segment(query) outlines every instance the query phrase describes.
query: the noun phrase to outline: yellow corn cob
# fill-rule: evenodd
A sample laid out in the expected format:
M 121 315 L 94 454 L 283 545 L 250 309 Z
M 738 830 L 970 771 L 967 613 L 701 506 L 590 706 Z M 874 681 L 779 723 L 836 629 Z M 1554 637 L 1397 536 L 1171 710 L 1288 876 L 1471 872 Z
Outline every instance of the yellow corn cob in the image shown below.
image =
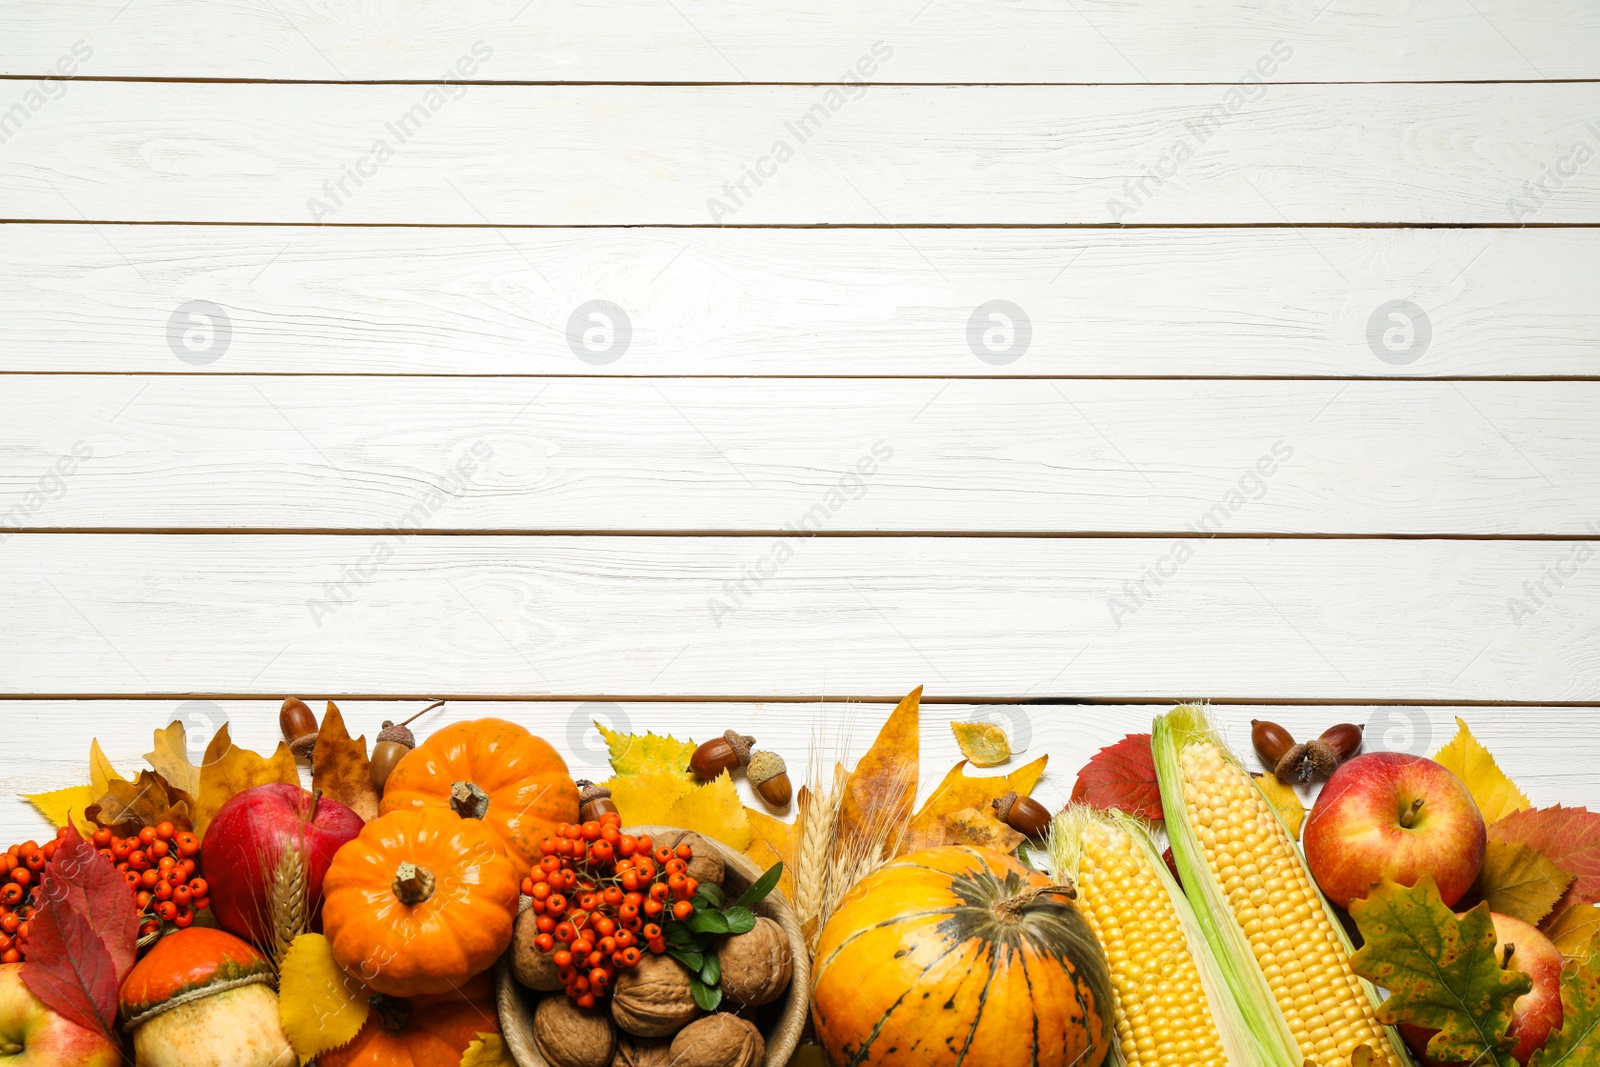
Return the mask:
M 1402 1061 L 1389 1032 L 1377 1020 L 1371 995 L 1352 970 L 1346 941 L 1334 925 L 1289 836 L 1245 770 L 1215 743 L 1192 735 L 1176 750 L 1187 824 L 1212 881 L 1242 933 L 1306 1063 L 1318 1067 L 1351 1067 L 1352 1059 L 1378 1067 L 1401 1067 Z M 1163 787 L 1163 804 L 1169 806 L 1168 790 Z
M 1179 908 L 1188 906 L 1141 829 L 1104 814 L 1073 807 L 1053 819 L 1048 854 L 1057 878 L 1072 877 L 1078 890 L 1077 904 L 1101 943 L 1110 966 L 1118 1049 L 1127 1067 L 1246 1067 L 1243 1057 L 1229 1057 L 1212 1010 L 1212 995 L 1227 998 L 1226 988 L 1207 990 L 1193 951 L 1207 952 L 1203 944 L 1192 947 Z

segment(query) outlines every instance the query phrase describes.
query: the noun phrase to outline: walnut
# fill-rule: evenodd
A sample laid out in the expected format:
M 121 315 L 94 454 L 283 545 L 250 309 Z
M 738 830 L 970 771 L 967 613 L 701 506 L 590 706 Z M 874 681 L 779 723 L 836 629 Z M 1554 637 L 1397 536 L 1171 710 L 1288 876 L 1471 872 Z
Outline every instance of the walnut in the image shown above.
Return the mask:
M 674 1067 L 759 1067 L 765 1061 L 765 1042 L 758 1028 L 749 1022 L 727 1013 L 718 1012 L 691 1024 L 678 1033 L 671 1043 L 670 1054 Z
M 623 1034 L 619 1039 L 612 1067 L 675 1067 L 670 1056 L 670 1040 L 666 1038 L 641 1038 Z
M 615 981 L 611 998 L 613 1019 L 622 1030 L 639 1037 L 665 1037 L 673 1034 L 700 1015 L 701 1010 L 693 999 L 689 971 L 669 956 L 645 953 L 636 966 L 620 972 Z
M 564 994 L 553 994 L 541 999 L 535 1011 L 534 1032 L 541 1053 L 555 1067 L 610 1067 L 617 1036 L 611 1021 L 602 1009 L 583 1009 Z
M 700 883 L 710 882 L 723 887 L 725 876 L 725 863 L 715 846 L 702 836 L 688 831 L 674 830 L 653 837 L 654 847 L 669 847 L 676 849 L 679 844 L 688 843 L 694 854 L 686 871 L 686 876 Z
M 516 979 L 525 986 L 538 991 L 549 992 L 564 989 L 564 984 L 560 980 L 551 954 L 540 950 L 534 942 L 539 933 L 536 926 L 537 916 L 530 909 L 523 912 L 516 922 L 513 946 L 513 969 Z
M 755 1007 L 770 1003 L 782 995 L 791 981 L 793 961 L 789 940 L 782 927 L 772 919 L 759 917 L 750 932 L 722 937 L 715 948 L 721 967 L 721 988 L 735 1007 Z

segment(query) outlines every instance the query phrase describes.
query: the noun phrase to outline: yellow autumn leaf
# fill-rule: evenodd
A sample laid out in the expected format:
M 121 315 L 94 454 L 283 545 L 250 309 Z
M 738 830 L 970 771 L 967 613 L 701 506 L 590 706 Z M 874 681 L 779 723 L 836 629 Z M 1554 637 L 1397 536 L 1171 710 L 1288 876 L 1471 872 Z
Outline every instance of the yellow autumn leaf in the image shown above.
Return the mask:
M 202 838 L 211 820 L 225 803 L 235 795 L 247 789 L 266 784 L 281 783 L 300 786 L 298 767 L 287 743 L 280 740 L 270 759 L 232 743 L 228 724 L 224 723 L 211 740 L 204 756 L 200 775 L 201 789 L 195 797 L 194 832 Z
M 85 817 L 84 812 L 96 799 L 92 786 L 82 785 L 34 795 L 21 794 L 56 828 L 66 826 L 69 814 L 74 816 L 73 820 L 81 832 L 89 836 L 95 829 L 94 823 Z
M 751 834 L 751 843 L 743 850 L 745 855 L 763 871 L 769 869 L 776 863 L 783 862 L 783 872 L 779 882 L 779 889 L 790 901 L 794 900 L 794 887 L 791 873 L 795 866 L 793 858 L 797 822 L 788 823 L 746 806 L 745 815 Z
M 365 1023 L 369 1012 L 368 991 L 363 984 L 340 969 L 334 959 L 329 941 L 321 934 L 307 933 L 295 938 L 284 958 L 280 972 L 278 1001 L 281 1028 L 303 1065 L 313 1057 L 340 1047 L 354 1039 Z
M 500 1034 L 479 1032 L 464 1052 L 460 1067 L 518 1067 L 504 1040 Z
M 1294 788 L 1281 782 L 1275 774 L 1268 773 L 1254 776 L 1262 792 L 1288 829 L 1293 840 L 1298 840 L 1307 813 L 1304 805 Z
M 171 785 L 193 796 L 197 796 L 200 788 L 200 771 L 189 759 L 185 726 L 180 720 L 174 720 L 166 729 L 154 731 L 154 749 L 144 757 L 152 768 Z
M 1465 785 L 1477 804 L 1485 822 L 1492 824 L 1512 812 L 1532 807 L 1527 797 L 1500 769 L 1492 756 L 1473 736 L 1463 719 L 1457 718 L 1458 734 L 1432 758 L 1453 772 Z
M 1600 946 L 1596 943 L 1600 936 L 1600 905 L 1574 904 L 1545 922 L 1540 928 L 1567 960 L 1587 960 Z
M 128 781 L 118 773 L 104 754 L 97 739 L 93 739 L 91 743 L 90 758 L 90 771 L 91 781 L 90 786 L 96 797 L 104 795 L 113 781 Z
M 678 825 L 671 822 L 670 813 L 673 803 L 680 797 L 695 787 L 691 779 L 664 771 L 654 770 L 614 778 L 603 784 L 609 790 L 625 825 Z
M 746 812 L 731 777 L 725 772 L 711 782 L 692 788 L 673 802 L 669 810 L 666 825 L 684 828 L 715 839 L 740 853 L 750 845 L 751 831 Z
M 1574 880 L 1574 876 L 1565 871 L 1545 855 L 1532 847 L 1512 841 L 1489 840 L 1474 887 L 1477 896 L 1488 902 L 1492 911 L 1518 918 L 1535 926 L 1546 918 Z
M 1009 741 L 1003 728 L 999 724 L 983 722 L 952 722 L 950 725 L 962 753 L 974 766 L 982 768 L 994 767 L 1006 762 L 1011 756 Z
M 607 743 L 612 767 L 617 776 L 626 776 L 655 771 L 673 773 L 689 780 L 688 763 L 696 747 L 692 741 L 680 741 L 669 735 L 663 737 L 652 733 L 638 734 L 624 734 L 609 729 L 599 722 L 595 722 L 596 728 Z

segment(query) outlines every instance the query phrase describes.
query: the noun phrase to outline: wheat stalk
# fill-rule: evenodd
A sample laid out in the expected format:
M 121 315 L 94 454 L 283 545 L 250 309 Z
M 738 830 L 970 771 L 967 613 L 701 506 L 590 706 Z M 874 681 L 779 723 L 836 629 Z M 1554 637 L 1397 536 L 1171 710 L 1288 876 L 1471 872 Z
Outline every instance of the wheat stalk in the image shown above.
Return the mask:
M 842 797 L 837 774 L 833 787 L 824 791 L 809 785 L 800 791 L 797 818 L 798 829 L 794 858 L 795 908 L 802 925 L 817 917 L 823 907 Z
M 297 844 L 287 844 L 280 853 L 275 869 L 269 894 L 268 909 L 269 925 L 272 933 L 271 958 L 274 971 L 278 971 L 294 940 L 309 929 L 309 902 L 307 866 L 302 848 Z

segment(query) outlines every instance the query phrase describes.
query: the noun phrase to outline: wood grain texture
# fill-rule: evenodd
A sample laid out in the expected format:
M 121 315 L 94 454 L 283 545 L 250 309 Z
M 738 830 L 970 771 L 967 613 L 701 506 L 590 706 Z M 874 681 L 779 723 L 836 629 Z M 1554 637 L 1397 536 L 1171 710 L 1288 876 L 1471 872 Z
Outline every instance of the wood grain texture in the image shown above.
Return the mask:
M 517 531 L 774 531 L 788 525 L 831 492 L 849 499 L 827 527 L 846 531 L 1151 532 L 1597 536 L 1600 494 L 1590 473 L 1600 467 L 1600 382 L 1178 381 L 601 379 L 127 377 L 9 376 L 0 404 L 0 525 L 14 528 L 143 528 L 376 529 L 404 522 L 412 529 Z
M 542 230 L 196 227 L 98 227 L 20 224 L 0 227 L 0 316 L 8 325 L 0 370 L 207 373 L 372 373 L 593 375 L 1290 376 L 1600 375 L 1600 229 L 1197 230 Z M 611 363 L 586 362 L 577 356 L 566 331 L 575 309 L 596 298 L 622 306 L 633 326 L 631 345 Z M 230 317 L 231 342 L 217 358 L 200 366 L 177 357 L 167 338 L 174 310 L 194 299 L 214 302 Z M 1009 363 L 980 360 L 966 333 L 976 308 L 994 299 L 1010 300 L 1030 319 L 1032 343 Z M 1407 363 L 1378 357 L 1367 335 L 1381 305 L 1409 299 L 1428 315 L 1431 341 Z
M 1236 81 L 1271 41 L 1284 38 L 1295 46 L 1294 78 L 1311 81 L 1591 78 L 1599 75 L 1600 16 L 1585 0 L 1420 0 L 1396 8 L 1325 0 L 1274 0 L 1246 5 L 1220 0 L 1153 6 L 1110 0 L 1078 0 L 1068 6 L 1037 0 L 988 5 L 919 0 L 865 5 L 844 0 L 805 0 L 776 10 L 725 0 L 662 4 L 633 0 L 594 5 L 572 0 L 467 0 L 457 3 L 348 5 L 332 0 L 145 0 L 125 15 L 122 0 L 22 0 L 8 4 L 0 21 L 0 73 L 37 75 L 48 72 L 74 41 L 85 40 L 95 52 L 85 70 L 99 76 L 348 79 L 437 79 L 480 39 L 493 44 L 495 58 L 471 77 L 508 80 L 743 81 L 834 81 L 879 38 L 896 49 L 884 76 L 912 82 L 1055 82 Z
M 9 219 L 308 223 L 541 224 L 915 224 L 1600 223 L 1600 84 L 1258 85 L 1251 100 L 1241 89 L 1213 86 L 853 87 L 860 98 L 819 86 L 361 86 L 88 82 L 30 115 L 0 155 L 0 192 Z M 1524 184 L 1548 182 L 1537 197 Z
M 892 538 L 208 536 L 12 534 L 0 552 L 9 609 L 0 622 L 0 692 L 13 694 L 260 693 L 302 688 L 375 694 L 704 696 L 709 695 L 898 694 L 918 680 L 951 697 L 1156 697 L 1493 700 L 1539 703 L 1600 700 L 1600 577 L 1591 543 L 1495 541 Z
M 420 722 L 419 738 L 452 722 L 493 715 L 520 723 L 557 746 L 575 777 L 606 778 L 610 773 L 604 743 L 590 723 L 598 720 L 615 729 L 647 730 L 700 740 L 735 725 L 758 738 L 760 746 L 785 756 L 798 785 L 813 741 L 824 755 L 854 761 L 865 751 L 893 704 L 777 703 L 498 702 L 453 701 Z M 1230 744 L 1253 769 L 1259 766 L 1249 747 L 1250 719 L 1263 718 L 1282 724 L 1298 737 L 1313 736 L 1337 721 L 1366 725 L 1365 749 L 1432 754 L 1454 735 L 1460 715 L 1537 807 L 1562 803 L 1600 808 L 1600 782 L 1592 773 L 1592 753 L 1571 743 L 1572 722 L 1589 712 L 1545 707 L 1244 706 L 1213 704 L 1210 711 Z M 96 737 L 117 769 L 131 776 L 151 747 L 152 731 L 174 721 L 184 722 L 200 762 L 204 741 L 225 721 L 235 742 L 258 751 L 268 751 L 278 738 L 277 701 L 168 700 L 7 701 L 0 708 L 15 733 L 32 739 L 30 759 L 0 764 L 0 839 L 17 842 L 44 832 L 44 821 L 15 794 L 41 792 L 87 782 L 88 738 Z M 1078 769 L 1099 749 L 1129 732 L 1145 731 L 1164 705 L 968 705 L 925 702 L 922 707 L 920 795 L 924 800 L 948 768 L 961 758 L 947 723 L 978 720 L 1000 723 L 1019 752 L 1010 765 L 973 774 L 1003 773 L 1021 762 L 1049 754 L 1049 767 L 1035 794 L 1053 810 L 1067 801 Z M 422 706 L 416 702 L 338 701 L 351 731 L 372 738 L 383 719 L 400 719 Z M 742 777 L 736 783 L 748 805 L 761 806 Z M 321 713 L 321 699 L 303 693 Z M 1300 790 L 1309 802 L 1316 786 Z

